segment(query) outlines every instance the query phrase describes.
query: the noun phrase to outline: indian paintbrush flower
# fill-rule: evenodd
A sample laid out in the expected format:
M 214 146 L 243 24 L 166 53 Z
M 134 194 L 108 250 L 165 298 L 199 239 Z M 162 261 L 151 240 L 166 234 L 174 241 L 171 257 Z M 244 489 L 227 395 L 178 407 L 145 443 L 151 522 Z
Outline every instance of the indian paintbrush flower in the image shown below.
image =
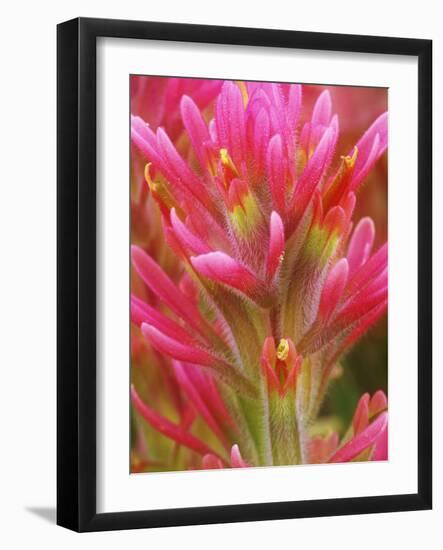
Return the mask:
M 333 114 L 331 97 L 327 89 L 319 95 L 309 120 L 302 121 L 302 86 L 225 81 L 216 98 L 213 118 L 207 121 L 193 99 L 185 94 L 179 100 L 183 131 L 181 153 L 162 126 L 155 131 L 137 115 L 131 118 L 131 136 L 137 150 L 145 159 L 144 177 L 161 215 L 164 238 L 181 266 L 174 281 L 141 246 L 132 245 L 132 263 L 136 272 L 157 301 L 157 307 L 133 294 L 130 314 L 138 335 L 169 365 L 179 422 L 174 422 L 147 404 L 132 386 L 133 408 L 152 428 L 190 451 L 188 468 L 238 467 L 380 459 L 387 457 L 387 403 L 384 393 L 365 394 L 358 404 L 352 425 L 340 442 L 335 432 L 323 438 L 310 433 L 342 355 L 384 314 L 387 306 L 387 243 L 374 251 L 375 223 L 367 216 L 354 225 L 353 215 L 358 190 L 387 147 L 387 113 L 380 115 L 351 149 L 342 155 L 338 152 L 339 118 Z M 205 440 L 191 429 L 199 418 L 213 434 Z

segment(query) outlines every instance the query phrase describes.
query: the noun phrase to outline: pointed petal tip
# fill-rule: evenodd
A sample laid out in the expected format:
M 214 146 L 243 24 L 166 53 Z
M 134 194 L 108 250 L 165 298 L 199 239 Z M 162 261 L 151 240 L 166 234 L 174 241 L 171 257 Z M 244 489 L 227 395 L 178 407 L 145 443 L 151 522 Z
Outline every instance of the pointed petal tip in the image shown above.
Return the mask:
M 234 468 L 242 468 L 247 467 L 249 466 L 247 462 L 243 460 L 240 451 L 238 444 L 234 444 L 231 449 L 231 466 Z
M 196 256 L 191 256 L 190 261 L 194 268 L 202 275 L 216 282 L 225 284 L 243 292 L 251 292 L 257 287 L 258 282 L 254 274 L 247 268 L 225 253 L 220 251 L 216 251 Z
M 347 462 L 351 461 L 376 442 L 386 429 L 388 424 L 388 412 L 383 412 L 370 424 L 361 432 L 346 443 L 333 455 L 329 461 L 333 463 L 343 462 Z
M 135 409 L 144 419 L 149 424 L 155 429 L 167 437 L 188 448 L 204 456 L 209 454 L 219 459 L 217 454 L 201 440 L 187 431 L 181 426 L 173 423 L 168 418 L 164 417 L 158 413 L 142 400 L 135 389 L 131 384 L 131 397 L 132 403 Z
M 312 123 L 316 125 L 320 125 L 327 126 L 330 120 L 332 108 L 332 101 L 330 91 L 326 88 L 319 96 L 314 106 L 312 118 Z
M 274 210 L 271 212 L 270 219 L 271 225 L 278 227 L 283 227 L 283 224 L 281 216 Z
M 268 278 L 272 279 L 277 271 L 283 259 L 285 244 L 285 234 L 283 222 L 279 214 L 275 211 L 272 211 L 270 218 L 270 227 L 269 244 L 267 266 L 267 274 Z
M 318 312 L 318 320 L 322 323 L 329 320 L 340 302 L 347 283 L 349 268 L 347 258 L 341 258 L 332 268 L 328 274 L 322 290 Z
M 197 346 L 194 342 L 184 341 L 182 335 L 177 332 L 175 337 L 170 336 L 159 330 L 151 324 L 144 322 L 141 325 L 141 332 L 148 342 L 159 352 L 178 360 L 207 367 L 215 366 L 216 358 L 203 348 Z
M 142 260 L 145 254 L 146 254 L 142 248 L 137 245 L 131 244 L 130 249 L 131 262 L 135 266 L 133 267 L 137 267 L 138 262 Z
M 191 105 L 195 105 L 195 104 L 191 97 L 186 94 L 185 94 L 181 97 L 180 102 L 180 106 L 183 107 L 189 106 Z
M 373 220 L 369 217 L 363 217 L 358 223 L 352 235 L 348 248 L 347 257 L 350 265 L 350 269 L 352 273 L 354 272 L 366 262 L 371 252 L 375 237 L 375 226 Z

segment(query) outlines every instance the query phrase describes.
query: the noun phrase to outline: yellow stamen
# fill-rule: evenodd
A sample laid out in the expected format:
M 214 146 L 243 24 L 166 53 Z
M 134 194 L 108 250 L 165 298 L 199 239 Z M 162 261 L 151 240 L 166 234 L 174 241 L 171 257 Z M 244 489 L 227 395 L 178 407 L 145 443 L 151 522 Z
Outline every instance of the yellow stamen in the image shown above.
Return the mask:
M 357 157 L 358 153 L 358 149 L 355 145 L 354 150 L 352 156 L 346 155 L 348 156 L 343 156 L 341 157 L 344 162 L 346 166 L 346 168 L 350 169 L 354 167 Z
M 231 158 L 226 148 L 221 148 L 220 151 L 220 156 L 222 163 L 224 166 L 228 166 L 231 168 L 235 168 L 235 167 Z
M 287 359 L 289 352 L 289 344 L 287 339 L 282 338 L 279 343 L 276 352 L 277 358 L 282 361 L 284 361 Z
M 220 157 L 223 165 L 228 165 L 229 161 L 229 156 L 228 152 L 226 148 L 221 148 L 220 151 Z
M 231 158 L 227 149 L 225 148 L 221 148 L 220 151 L 220 158 L 223 166 L 227 168 L 236 176 L 238 176 L 238 172 Z
M 155 185 L 150 176 L 150 167 L 152 163 L 147 163 L 145 166 L 144 171 L 144 175 L 145 179 L 148 184 L 148 185 L 151 190 L 153 189 Z
M 238 81 L 236 82 L 239 87 L 242 94 L 244 107 L 246 108 L 246 107 L 248 103 L 248 95 L 247 88 L 244 82 L 242 81 Z
M 169 209 L 175 207 L 178 215 L 182 217 L 183 212 L 170 193 L 166 185 L 161 182 L 156 182 L 151 179 L 150 173 L 150 169 L 151 163 L 146 163 L 144 171 L 144 176 L 152 194 L 157 201 L 161 200 L 161 203 Z

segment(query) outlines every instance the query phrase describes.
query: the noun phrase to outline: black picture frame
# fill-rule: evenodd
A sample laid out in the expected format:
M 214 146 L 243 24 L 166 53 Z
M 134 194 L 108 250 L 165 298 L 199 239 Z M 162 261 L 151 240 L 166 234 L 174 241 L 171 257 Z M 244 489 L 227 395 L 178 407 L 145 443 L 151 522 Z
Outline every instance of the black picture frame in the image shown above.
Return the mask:
M 432 44 L 431 40 L 333 34 L 150 22 L 79 18 L 58 25 L 57 34 L 57 195 L 57 455 L 57 524 L 76 531 L 92 531 L 327 516 L 431 509 L 432 504 L 432 168 Z M 96 502 L 96 252 L 96 41 L 98 37 L 273 47 L 415 56 L 418 60 L 418 355 L 418 490 L 416 494 L 235 505 L 110 513 L 96 513 Z

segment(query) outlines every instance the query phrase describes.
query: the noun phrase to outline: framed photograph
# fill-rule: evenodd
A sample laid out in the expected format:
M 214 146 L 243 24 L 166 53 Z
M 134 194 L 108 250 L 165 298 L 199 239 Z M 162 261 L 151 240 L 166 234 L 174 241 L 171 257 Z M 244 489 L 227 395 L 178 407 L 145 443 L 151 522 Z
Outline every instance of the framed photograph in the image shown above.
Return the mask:
M 432 146 L 432 43 L 428 40 L 81 18 L 58 25 L 58 420 L 57 523 L 72 530 L 91 531 L 429 509 L 432 505 L 432 293 Z

